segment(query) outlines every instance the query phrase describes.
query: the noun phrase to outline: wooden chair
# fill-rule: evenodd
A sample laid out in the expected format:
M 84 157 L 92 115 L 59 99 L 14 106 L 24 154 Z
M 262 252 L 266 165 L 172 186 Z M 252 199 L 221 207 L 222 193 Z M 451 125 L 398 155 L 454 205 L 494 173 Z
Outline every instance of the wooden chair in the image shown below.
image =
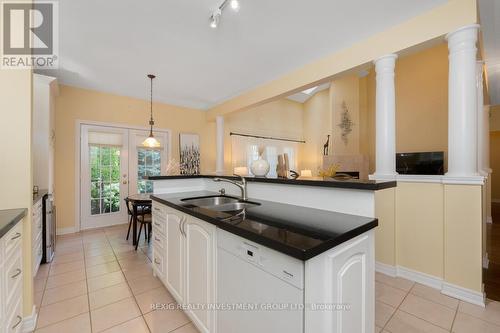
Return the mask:
M 138 215 L 137 220 L 140 224 L 136 242 L 135 250 L 137 250 L 139 244 L 141 233 L 144 225 L 145 237 L 149 244 L 150 241 L 152 228 L 152 215 L 143 209 L 142 211 L 143 213 Z
M 133 217 L 134 219 L 133 213 L 133 209 L 131 205 L 130 200 L 127 198 L 125 198 L 126 205 L 128 214 L 130 216 L 129 220 L 129 224 L 127 234 L 126 240 L 130 239 L 129 238 L 131 227 L 133 223 Z M 150 213 L 151 209 L 151 207 L 142 206 L 138 206 L 137 209 L 138 215 L 141 215 L 145 213 Z

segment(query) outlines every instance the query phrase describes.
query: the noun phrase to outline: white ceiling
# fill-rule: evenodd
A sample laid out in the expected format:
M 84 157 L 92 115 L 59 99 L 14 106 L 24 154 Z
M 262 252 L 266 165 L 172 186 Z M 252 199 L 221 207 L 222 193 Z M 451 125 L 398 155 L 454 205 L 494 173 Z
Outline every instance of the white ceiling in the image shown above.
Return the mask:
M 489 86 L 490 104 L 493 105 L 500 105 L 500 1 L 496 0 L 480 0 L 479 5 L 481 25 L 483 36 L 484 52 L 484 56 L 486 64 L 488 85 Z
M 237 14 L 228 8 L 224 11 L 220 27 L 214 30 L 209 27 L 209 14 L 223 0 L 68 0 L 59 2 L 60 18 L 60 68 L 55 72 L 44 72 L 57 76 L 63 84 L 145 99 L 150 95 L 146 73 L 155 73 L 157 77 L 154 95 L 155 101 L 205 109 L 278 77 L 288 72 L 358 41 L 446 2 L 446 0 L 309 0 L 305 1 L 275 0 L 241 0 L 241 9 Z

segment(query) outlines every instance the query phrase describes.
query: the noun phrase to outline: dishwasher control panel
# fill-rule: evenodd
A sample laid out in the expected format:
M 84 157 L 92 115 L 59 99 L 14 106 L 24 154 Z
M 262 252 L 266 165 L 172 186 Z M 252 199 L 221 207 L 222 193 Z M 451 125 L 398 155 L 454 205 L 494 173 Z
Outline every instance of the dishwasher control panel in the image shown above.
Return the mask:
M 285 281 L 300 289 L 304 289 L 304 262 L 264 246 L 253 242 L 218 228 L 217 231 L 217 237 L 218 247 L 236 256 Z

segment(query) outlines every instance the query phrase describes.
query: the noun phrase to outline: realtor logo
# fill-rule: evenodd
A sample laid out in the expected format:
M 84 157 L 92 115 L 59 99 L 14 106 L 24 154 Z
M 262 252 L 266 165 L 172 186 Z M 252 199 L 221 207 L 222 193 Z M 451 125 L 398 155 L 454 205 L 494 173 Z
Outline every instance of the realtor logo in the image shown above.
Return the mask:
M 0 68 L 16 68 L 53 69 L 58 67 L 58 3 L 54 1 L 38 1 L 34 3 L 19 1 L 1 1 L 1 16 L 2 20 L 1 29 L 1 57 Z

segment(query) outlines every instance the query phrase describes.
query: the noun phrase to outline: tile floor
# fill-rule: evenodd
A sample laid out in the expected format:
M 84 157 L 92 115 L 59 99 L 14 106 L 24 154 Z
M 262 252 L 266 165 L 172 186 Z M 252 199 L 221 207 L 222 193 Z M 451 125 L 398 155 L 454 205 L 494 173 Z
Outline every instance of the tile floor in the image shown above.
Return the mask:
M 187 316 L 178 310 L 152 310 L 151 304 L 163 304 L 174 303 L 174 299 L 159 280 L 153 277 L 149 257 L 149 248 L 146 243 L 136 252 L 130 241 L 125 240 L 127 226 L 122 225 L 58 237 L 56 256 L 51 264 L 42 265 L 35 279 L 35 301 L 38 311 L 37 333 L 63 332 L 80 333 L 92 332 L 141 333 L 145 332 L 162 333 L 170 332 L 179 333 L 198 333 Z
M 39 317 L 36 332 L 44 333 L 55 332 L 105 332 L 128 333 L 156 332 L 193 333 L 198 332 L 186 316 L 180 310 L 151 310 L 151 304 L 167 304 L 175 301 L 159 280 L 153 277 L 149 258 L 149 247 L 145 245 L 135 252 L 131 244 L 124 239 L 127 226 L 117 226 L 58 237 L 57 253 L 53 263 L 41 266 L 35 281 L 35 300 L 39 313 Z M 500 302 L 489 301 L 485 309 L 441 294 L 439 291 L 401 278 L 393 278 L 376 273 L 376 332 L 391 333 L 435 332 L 476 333 L 487 333 L 500 332 Z

